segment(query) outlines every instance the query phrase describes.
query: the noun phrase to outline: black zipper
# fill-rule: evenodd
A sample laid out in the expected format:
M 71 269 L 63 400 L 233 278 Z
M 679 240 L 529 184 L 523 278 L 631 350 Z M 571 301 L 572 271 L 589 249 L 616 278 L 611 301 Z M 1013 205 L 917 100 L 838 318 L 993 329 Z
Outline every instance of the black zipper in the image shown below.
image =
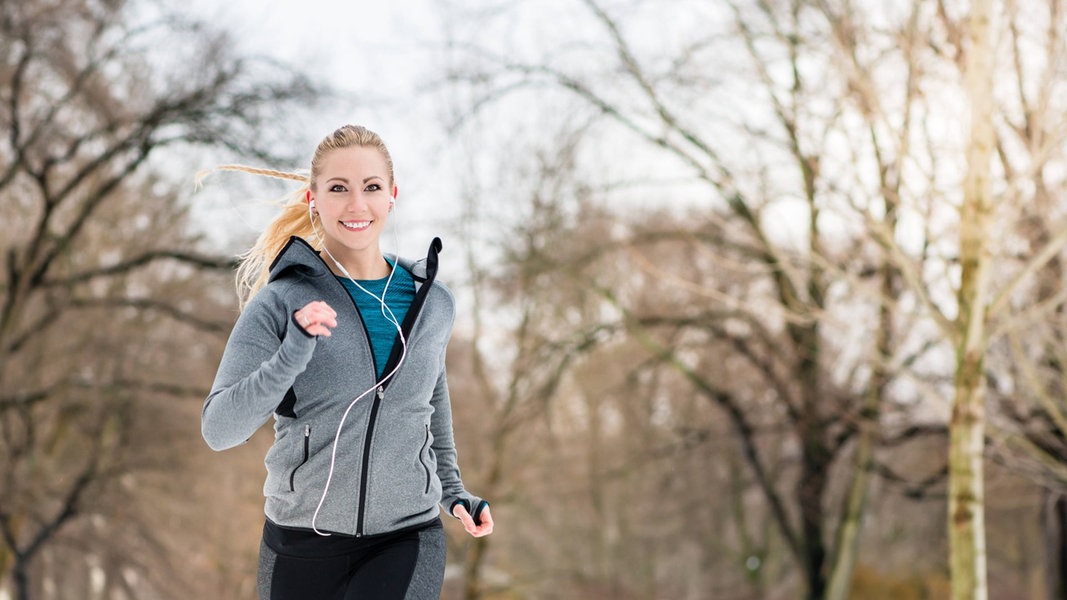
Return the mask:
M 429 456 L 430 436 L 430 428 L 428 424 L 425 427 L 425 433 L 424 444 L 420 452 L 420 460 L 426 472 L 426 484 L 424 493 L 427 494 L 430 492 L 431 482 L 431 473 L 428 461 Z M 423 457 L 424 453 L 426 456 L 425 460 Z
M 369 474 L 370 453 L 378 410 L 386 388 L 393 379 L 379 382 L 370 414 L 365 439 L 359 493 L 359 501 L 357 515 L 356 537 L 362 537 L 364 527 Z M 428 277 L 417 289 L 415 297 L 401 326 L 405 339 L 410 339 L 410 334 L 419 315 L 426 298 L 432 285 L 435 273 L 428 272 Z M 395 345 L 383 373 L 388 373 L 394 368 L 400 357 L 400 346 L 398 341 Z
M 370 451 L 379 407 L 386 388 L 392 379 L 385 381 L 379 381 L 368 421 L 363 452 L 355 537 L 362 537 L 365 517 Z M 405 339 L 408 339 L 436 276 L 438 264 L 438 256 L 442 246 L 440 238 L 433 238 L 426 256 L 426 278 L 420 278 L 411 273 L 417 284 L 415 297 L 401 326 Z M 355 301 L 342 283 L 333 277 L 353 306 L 361 322 L 372 361 L 372 368 L 376 378 L 376 365 L 374 365 L 374 355 L 366 325 Z M 302 243 L 316 255 L 326 268 L 327 273 L 333 273 L 321 255 L 302 239 L 294 236 L 271 265 L 271 270 L 290 244 Z M 389 373 L 399 361 L 402 349 L 398 341 L 394 345 L 383 373 Z
M 366 502 L 369 480 L 369 471 L 370 453 L 378 412 L 386 388 L 393 379 L 378 382 L 377 389 L 368 420 L 363 451 L 355 537 L 362 537 L 364 533 Z M 416 289 L 416 294 L 401 326 L 404 338 L 408 339 L 435 278 L 437 265 L 437 254 L 441 249 L 440 239 L 434 238 L 427 256 L 427 276 Z M 402 350 L 398 340 L 393 347 L 385 367 L 382 371 L 383 375 L 391 372 L 399 361 Z M 373 362 L 374 355 L 366 325 L 354 300 L 342 283 L 337 281 L 352 303 L 364 329 L 364 333 Z M 393 260 L 399 260 L 398 256 Z
M 359 503 L 358 505 L 356 537 L 362 537 L 363 533 L 366 505 L 366 498 L 369 476 L 370 451 L 377 415 L 384 392 L 384 385 L 379 385 L 377 389 L 369 418 L 363 451 L 360 485 Z
M 295 491 L 295 477 L 297 470 L 307 463 L 309 455 L 310 424 L 305 424 L 303 446 L 303 459 L 292 471 L 290 477 L 290 490 L 291 492 Z
M 377 381 L 377 367 L 368 329 L 356 302 L 344 284 L 335 277 L 336 281 L 350 301 L 363 329 L 368 351 L 371 357 L 371 367 L 372 373 L 377 383 L 377 387 L 369 416 L 366 430 L 363 450 L 357 514 L 357 525 L 355 537 L 363 537 L 364 519 L 370 457 L 370 451 L 378 412 L 385 388 L 385 383 Z

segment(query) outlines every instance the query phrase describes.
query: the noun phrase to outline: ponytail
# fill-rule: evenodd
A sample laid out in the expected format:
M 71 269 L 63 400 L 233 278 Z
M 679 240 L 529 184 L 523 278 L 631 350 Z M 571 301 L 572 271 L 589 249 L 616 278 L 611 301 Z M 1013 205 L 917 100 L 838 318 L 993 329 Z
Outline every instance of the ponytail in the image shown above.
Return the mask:
M 242 310 L 251 298 L 267 283 L 269 276 L 269 267 L 274 258 L 282 249 L 291 237 L 296 236 L 312 242 L 319 241 L 311 224 L 305 199 L 309 188 L 309 178 L 305 175 L 242 165 L 223 165 L 198 173 L 196 177 L 197 186 L 206 177 L 216 171 L 235 171 L 279 179 L 297 181 L 302 183 L 301 187 L 288 195 L 283 202 L 281 212 L 270 222 L 252 247 L 238 256 L 239 262 L 235 277 L 239 306 Z

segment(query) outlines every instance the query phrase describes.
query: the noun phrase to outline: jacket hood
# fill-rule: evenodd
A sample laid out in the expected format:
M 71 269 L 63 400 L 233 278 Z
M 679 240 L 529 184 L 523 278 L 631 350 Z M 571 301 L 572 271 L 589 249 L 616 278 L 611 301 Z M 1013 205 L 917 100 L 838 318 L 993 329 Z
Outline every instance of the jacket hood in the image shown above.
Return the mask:
M 293 235 L 274 259 L 269 268 L 269 280 L 273 281 L 282 277 L 291 272 L 297 272 L 314 277 L 333 275 L 321 254 L 302 238 Z M 438 263 L 438 256 L 443 246 L 440 238 L 434 237 L 430 245 L 426 257 L 415 261 L 387 253 L 383 256 L 390 261 L 399 261 L 399 265 L 411 272 L 416 281 L 420 283 L 433 279 L 436 274 Z

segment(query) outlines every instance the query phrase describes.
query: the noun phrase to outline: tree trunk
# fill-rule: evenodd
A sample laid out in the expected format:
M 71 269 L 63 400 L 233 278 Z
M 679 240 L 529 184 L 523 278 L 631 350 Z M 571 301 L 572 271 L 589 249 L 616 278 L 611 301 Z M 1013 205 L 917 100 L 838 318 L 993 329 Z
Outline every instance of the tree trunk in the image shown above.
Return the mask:
M 1053 566 L 1056 577 L 1054 588 L 1057 598 L 1067 598 L 1067 495 L 1060 494 L 1055 501 L 1053 516 L 1056 520 L 1057 546 L 1054 556 L 1056 560 Z
M 988 334 L 986 330 L 988 291 L 989 251 L 987 246 L 991 208 L 989 175 L 994 139 L 992 124 L 992 49 L 990 27 L 992 0 L 976 0 L 972 4 L 965 76 L 971 111 L 971 125 L 967 171 L 960 214 L 960 255 L 961 277 L 958 295 L 958 314 L 956 323 L 957 363 L 955 381 L 956 390 L 950 423 L 948 523 L 949 559 L 953 600 L 983 600 L 987 599 L 983 468 L 985 417 L 984 400 L 985 394 L 984 357 Z
M 837 538 L 834 548 L 834 554 L 830 567 L 830 575 L 825 600 L 849 600 L 851 581 L 855 567 L 862 527 L 862 519 L 865 513 L 870 480 L 871 462 L 873 457 L 874 439 L 877 432 L 877 422 L 864 417 L 860 425 L 860 432 L 857 442 L 853 476 L 842 513 L 842 522 L 838 525 Z M 874 397 L 874 392 L 870 392 L 868 402 Z
M 485 585 L 483 580 L 484 566 L 488 551 L 490 542 L 489 538 L 484 537 L 473 539 L 465 561 L 464 578 L 464 589 L 463 596 L 464 600 L 478 600 L 483 597 Z M 493 436 L 492 452 L 493 460 L 490 467 L 490 471 L 484 483 L 486 496 L 492 498 L 499 488 L 504 472 L 504 462 L 508 453 L 509 431 L 506 427 L 499 427 Z M 502 422 L 506 420 L 514 406 L 514 402 L 509 401 Z
M 1045 564 L 1047 597 L 1051 600 L 1059 600 L 1067 597 L 1067 495 L 1056 492 L 1048 492 L 1048 496 L 1041 513 L 1041 527 L 1045 537 Z
M 812 464 L 801 467 L 801 476 L 804 481 L 800 486 L 802 531 L 804 535 L 804 552 L 803 563 L 804 575 L 807 585 L 807 599 L 812 600 L 821 600 L 825 597 L 827 581 L 825 576 L 826 560 L 826 547 L 821 538 L 824 515 L 820 503 L 827 484 L 826 469 L 821 465 Z M 810 460 L 809 456 L 804 460 Z
M 862 529 L 862 520 L 866 510 L 875 445 L 879 432 L 882 399 L 891 377 L 886 366 L 892 353 L 893 312 L 890 307 L 894 300 L 895 272 L 889 260 L 883 265 L 881 287 L 882 295 L 876 339 L 876 359 L 872 361 L 873 371 L 871 382 L 860 413 L 852 479 L 842 512 L 841 522 L 838 526 L 833 558 L 830 565 L 830 572 L 826 600 L 849 600 L 851 581 L 856 565 Z M 896 227 L 896 206 L 887 205 L 887 221 Z
M 477 538 L 471 541 L 471 548 L 466 561 L 464 590 L 463 597 L 466 600 L 476 600 L 482 597 L 483 590 L 482 573 L 482 568 L 486 554 L 488 541 L 487 538 Z
M 984 441 L 984 395 L 981 357 L 969 352 L 961 358 L 957 376 L 957 391 L 950 424 L 949 523 L 950 563 L 953 600 L 985 600 L 987 596 L 984 515 L 983 453 Z
M 12 578 L 14 586 L 15 596 L 17 600 L 29 600 L 31 596 L 30 591 L 31 581 L 29 575 L 29 562 L 27 558 L 16 556 L 12 570 Z
M 828 474 L 833 455 L 826 442 L 826 433 L 818 409 L 821 398 L 819 382 L 819 355 L 821 351 L 818 324 L 794 328 L 791 334 L 800 357 L 798 368 L 804 387 L 803 393 L 804 421 L 799 426 L 802 447 L 801 452 L 800 479 L 798 486 L 803 553 L 801 561 L 807 586 L 807 598 L 811 600 L 824 600 L 826 589 L 827 550 L 823 537 L 823 527 L 825 519 L 823 503 L 828 484 Z

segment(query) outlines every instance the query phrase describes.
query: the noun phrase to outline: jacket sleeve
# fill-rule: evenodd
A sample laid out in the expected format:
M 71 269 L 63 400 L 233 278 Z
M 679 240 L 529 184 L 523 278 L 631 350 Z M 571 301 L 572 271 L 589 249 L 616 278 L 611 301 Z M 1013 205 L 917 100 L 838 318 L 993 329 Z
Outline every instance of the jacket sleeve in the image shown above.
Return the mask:
M 316 338 L 308 334 L 298 325 L 285 307 L 267 298 L 268 290 L 262 290 L 245 308 L 231 332 L 210 393 L 205 401 L 202 413 L 202 436 L 213 450 L 224 450 L 244 443 L 268 420 L 293 384 L 297 376 L 304 371 L 315 349 Z
M 442 494 L 441 505 L 449 515 L 453 515 L 452 510 L 456 504 L 464 504 L 470 514 L 478 521 L 478 515 L 488 502 L 470 493 L 464 488 L 458 463 L 458 455 L 455 447 L 453 431 L 450 400 L 447 383 L 446 369 L 444 367 L 444 355 L 441 359 L 442 366 L 431 401 L 434 408 L 433 416 L 431 420 L 431 430 L 434 440 L 432 445 L 437 461 L 437 474 L 442 484 Z

